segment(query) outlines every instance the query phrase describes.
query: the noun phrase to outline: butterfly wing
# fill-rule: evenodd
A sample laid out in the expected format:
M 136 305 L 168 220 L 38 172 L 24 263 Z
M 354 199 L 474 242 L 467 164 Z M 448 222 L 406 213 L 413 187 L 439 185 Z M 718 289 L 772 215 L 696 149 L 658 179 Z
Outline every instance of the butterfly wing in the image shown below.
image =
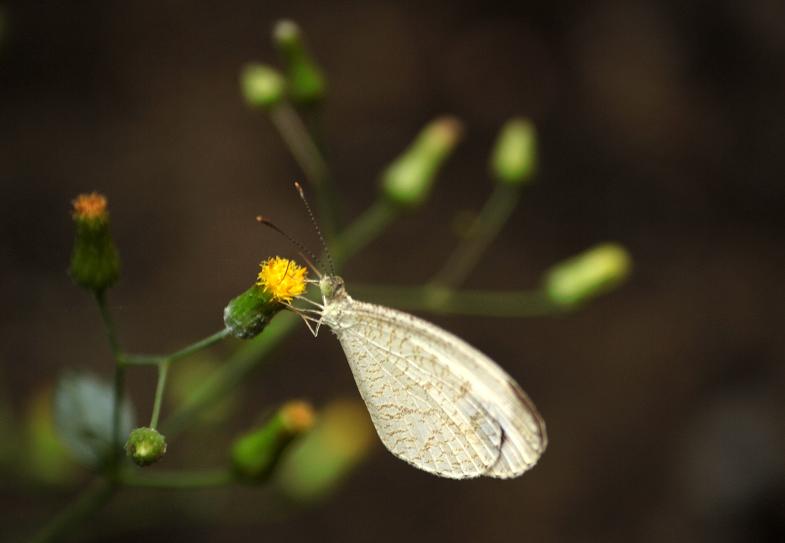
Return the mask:
M 392 453 L 419 468 L 445 477 L 466 478 L 484 475 L 506 478 L 519 475 L 535 464 L 546 444 L 544 425 L 532 403 L 514 381 L 487 357 L 457 337 L 427 322 L 402 312 L 348 299 L 342 311 L 341 323 L 333 328 L 343 347 L 362 397 L 366 403 L 381 440 Z

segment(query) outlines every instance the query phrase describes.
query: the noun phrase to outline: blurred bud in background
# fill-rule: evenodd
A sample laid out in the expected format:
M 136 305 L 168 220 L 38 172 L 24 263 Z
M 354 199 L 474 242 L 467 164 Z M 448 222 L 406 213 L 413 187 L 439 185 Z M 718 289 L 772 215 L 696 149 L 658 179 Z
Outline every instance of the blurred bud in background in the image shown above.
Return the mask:
M 69 271 L 71 278 L 81 287 L 100 293 L 115 283 L 119 276 L 120 268 L 119 256 L 109 229 L 109 216 L 106 197 L 94 192 L 89 194 L 81 194 L 73 202 L 73 211 L 72 216 L 75 222 L 76 230 Z
M 139 466 L 147 466 L 156 462 L 162 458 L 166 452 L 167 448 L 165 437 L 156 430 L 148 427 L 139 427 L 130 432 L 125 445 L 125 449 L 128 456 Z
M 251 431 L 237 439 L 232 446 L 231 457 L 234 472 L 239 478 L 249 481 L 260 481 L 265 479 L 274 468 L 285 449 L 291 444 L 293 440 L 310 429 L 314 425 L 315 415 L 313 409 L 308 403 L 301 401 L 292 401 L 285 404 L 261 427 Z
M 545 282 L 545 289 L 548 296 L 555 303 L 567 306 L 578 304 L 614 288 L 623 282 L 629 275 L 631 268 L 631 259 L 626 250 L 618 244 L 608 243 L 599 245 L 556 265 L 546 273 Z
M 359 400 L 340 400 L 329 403 L 321 413 L 316 427 L 295 445 L 291 451 L 282 461 L 276 473 L 276 479 L 279 488 L 284 495 L 299 502 L 310 502 L 327 496 L 336 490 L 340 484 L 356 465 L 366 457 L 375 441 L 376 435 L 365 407 Z
M 494 178 L 498 181 L 513 185 L 519 185 L 529 183 L 536 172 L 537 164 L 537 139 L 536 130 L 533 123 L 525 119 L 517 118 L 509 121 L 504 125 L 497 139 L 491 158 L 491 171 Z
M 90 467 L 98 466 L 108 459 L 112 450 L 112 424 L 114 397 L 114 392 L 111 385 L 88 373 L 69 372 L 60 378 L 55 391 L 54 408 L 55 426 L 59 437 L 78 462 Z M 134 417 L 132 406 L 126 397 L 121 405 L 119 432 L 119 436 L 127 436 L 133 427 Z M 122 447 L 123 442 L 117 442 L 116 447 Z
M 286 94 L 286 85 L 283 76 L 276 70 L 266 65 L 253 63 L 246 65 L 241 73 L 240 79 L 241 87 L 245 101 L 249 106 L 266 110 L 274 107 L 283 101 Z
M 307 49 L 305 45 L 301 30 L 297 24 L 290 20 L 281 20 L 276 23 L 273 32 L 273 40 L 282 58 L 285 67 L 286 79 L 289 96 L 294 103 L 300 105 L 312 105 L 321 101 L 326 95 L 327 83 L 323 72 Z
M 460 121 L 452 117 L 442 117 L 431 122 L 422 130 L 414 142 L 396 159 L 386 169 L 382 175 L 382 190 L 386 197 L 394 203 L 405 208 L 412 208 L 423 204 L 427 199 L 441 165 L 452 152 L 460 139 L 463 131 Z

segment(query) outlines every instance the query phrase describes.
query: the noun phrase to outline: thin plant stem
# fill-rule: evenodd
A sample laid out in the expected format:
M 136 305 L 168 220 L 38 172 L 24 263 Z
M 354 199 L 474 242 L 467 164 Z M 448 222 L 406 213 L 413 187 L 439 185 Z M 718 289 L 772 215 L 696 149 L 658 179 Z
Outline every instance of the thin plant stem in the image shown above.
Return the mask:
M 95 299 L 97 303 L 105 330 L 115 362 L 115 370 L 113 384 L 112 430 L 112 458 L 111 465 L 116 467 L 120 459 L 120 450 L 118 446 L 120 442 L 120 425 L 121 409 L 124 397 L 125 381 L 125 366 L 123 362 L 122 352 L 117 338 L 113 321 L 107 303 L 105 291 L 100 291 L 95 293 Z
M 105 332 L 113 355 L 116 360 L 121 359 L 121 351 L 115 330 L 113 320 L 109 311 L 105 291 L 95 292 L 94 297 L 98 306 Z
M 167 379 L 167 376 L 171 361 L 167 360 L 158 366 L 158 378 L 155 395 L 153 409 L 149 426 L 151 429 L 156 429 L 158 422 Z
M 296 110 L 288 102 L 282 102 L 270 111 L 270 116 L 273 123 L 280 135 L 316 192 L 317 200 L 317 207 L 321 220 L 324 234 L 328 241 L 332 241 L 338 232 L 337 201 L 328 166 L 311 134 Z
M 448 259 L 443 267 L 430 282 L 430 286 L 449 289 L 460 285 L 477 265 L 483 253 L 498 234 L 514 210 L 520 198 L 520 187 L 498 182 L 495 188 L 483 207 L 463 241 Z
M 210 469 L 183 471 L 165 471 L 159 470 L 141 475 L 130 471 L 122 473 L 119 481 L 126 486 L 166 489 L 185 489 L 212 488 L 231 484 L 235 479 L 233 473 L 227 468 Z
M 49 543 L 59 540 L 76 526 L 91 516 L 106 504 L 116 489 L 116 484 L 108 479 L 96 479 L 91 484 L 80 496 L 59 513 L 34 536 L 30 543 Z
M 419 310 L 437 314 L 498 317 L 527 317 L 559 314 L 566 312 L 565 308 L 552 302 L 542 290 L 500 291 L 444 290 L 426 286 L 407 287 L 399 286 L 353 285 L 352 294 L 361 299 L 408 310 Z
M 223 329 L 211 335 L 168 355 L 133 355 L 127 354 L 123 355 L 123 360 L 126 365 L 160 365 L 166 362 L 171 362 L 188 356 L 198 351 L 209 347 L 230 335 L 229 329 Z
M 184 429 L 194 421 L 210 403 L 223 395 L 243 381 L 248 374 L 258 366 L 260 361 L 276 347 L 295 327 L 299 319 L 293 313 L 285 312 L 271 321 L 262 334 L 253 339 L 233 354 L 225 364 L 209 379 L 191 393 L 188 400 L 174 411 L 162 424 L 163 432 L 168 436 L 172 437 Z
M 167 360 L 166 355 L 145 355 L 123 354 L 123 363 L 127 366 L 157 366 Z
M 230 335 L 230 331 L 226 328 L 225 328 L 217 332 L 182 349 L 165 357 L 170 361 L 174 361 L 178 359 L 186 357 L 198 351 L 211 346 Z

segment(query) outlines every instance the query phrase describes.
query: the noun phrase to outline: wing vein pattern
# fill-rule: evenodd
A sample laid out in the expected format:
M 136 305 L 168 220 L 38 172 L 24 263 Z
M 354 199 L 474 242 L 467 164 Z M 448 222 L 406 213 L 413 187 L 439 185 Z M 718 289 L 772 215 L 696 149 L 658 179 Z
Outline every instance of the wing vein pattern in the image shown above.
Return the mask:
M 350 363 L 352 372 L 381 440 L 393 454 L 422 469 L 445 477 L 464 478 L 482 475 L 504 478 L 517 476 L 533 466 L 546 447 L 547 441 L 544 423 L 532 403 L 515 381 L 490 359 L 459 338 L 428 322 L 403 312 L 352 300 L 347 296 L 340 309 L 340 322 L 326 321 L 338 337 Z
M 475 422 L 466 413 L 467 409 L 476 414 L 475 419 L 481 415 L 491 420 L 490 416 L 477 401 L 469 397 L 465 398 L 466 403 L 463 407 L 450 399 L 437 387 L 446 388 L 452 391 L 452 396 L 463 393 L 453 383 L 438 375 L 432 375 L 421 367 L 413 356 L 408 358 L 393 350 L 380 345 L 377 341 L 361 336 L 353 330 L 348 330 L 358 345 L 393 379 L 404 387 L 413 398 L 423 400 L 411 392 L 411 387 L 420 387 L 429 398 L 428 405 L 429 410 L 423 420 L 432 430 L 430 434 L 434 445 L 450 447 L 451 458 L 461 458 L 461 454 L 454 449 L 454 442 L 461 446 L 464 457 L 473 464 L 469 470 L 464 469 L 465 477 L 484 473 L 493 462 L 498 458 L 501 439 L 501 431 L 497 424 L 483 429 L 486 439 L 476 440 L 468 440 L 462 437 Z M 411 382 L 403 383 L 388 366 L 389 357 L 396 359 L 395 370 L 404 373 Z M 438 431 L 450 431 L 450 436 L 444 441 L 438 440 Z M 378 356 L 372 352 L 369 346 L 390 356 Z M 433 385 L 434 379 L 439 384 Z

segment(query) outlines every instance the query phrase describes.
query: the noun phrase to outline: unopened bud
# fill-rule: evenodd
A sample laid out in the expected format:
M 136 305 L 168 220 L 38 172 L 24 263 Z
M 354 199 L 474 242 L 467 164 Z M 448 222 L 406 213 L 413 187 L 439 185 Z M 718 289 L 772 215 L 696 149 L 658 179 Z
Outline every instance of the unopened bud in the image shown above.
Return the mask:
M 232 462 L 235 473 L 243 479 L 251 481 L 258 481 L 263 479 L 272 471 L 285 448 L 298 436 L 307 431 L 313 426 L 315 415 L 312 407 L 307 403 L 300 401 L 293 401 L 282 406 L 268 422 L 262 427 L 252 431 L 237 439 L 233 445 L 231 455 Z
M 272 296 L 257 285 L 253 285 L 249 289 L 230 301 L 224 310 L 224 323 L 228 330 L 236 337 L 243 339 L 251 339 L 260 333 L 270 321 L 283 307 L 273 300 Z
M 280 103 L 285 98 L 285 82 L 283 76 L 276 70 L 266 65 L 258 64 L 250 64 L 245 66 L 241 74 L 241 86 L 244 98 L 250 106 L 266 109 L 270 109 Z
M 424 203 L 430 192 L 440 167 L 456 146 L 462 133 L 462 125 L 457 119 L 450 117 L 442 117 L 428 124 L 420 133 L 414 142 L 393 162 L 388 166 L 382 176 L 382 189 L 387 198 L 402 207 L 415 207 Z
M 131 432 L 125 445 L 125 449 L 129 457 L 139 466 L 146 466 L 155 463 L 165 455 L 167 447 L 165 437 L 156 430 L 148 427 L 140 427 L 135 429 Z
M 527 119 L 512 119 L 504 125 L 497 139 L 493 152 L 491 162 L 491 169 L 494 176 L 498 181 L 514 185 L 528 183 L 536 172 L 537 164 L 537 138 L 535 126 Z
M 72 216 L 75 222 L 76 230 L 69 271 L 70 276 L 79 286 L 100 293 L 115 283 L 119 276 L 120 266 L 119 257 L 109 229 L 109 217 L 106 198 L 102 195 L 95 193 L 79 195 L 73 202 L 73 211 Z
M 557 265 L 547 272 L 545 280 L 545 288 L 548 296 L 552 301 L 562 305 L 572 305 L 577 304 L 612 289 L 624 281 L 630 273 L 631 265 L 631 260 L 626 250 L 620 245 L 609 243 L 599 245 L 561 263 Z
M 276 472 L 276 478 L 279 486 L 283 493 L 293 499 L 306 502 L 316 500 L 333 492 L 351 471 L 368 453 L 374 442 L 374 431 L 365 408 L 359 401 L 336 401 L 326 407 L 320 415 L 319 422 L 316 427 L 300 440 L 286 457 Z
M 274 27 L 273 36 L 274 42 L 282 57 L 285 65 L 286 77 L 290 97 L 296 104 L 313 104 L 323 99 L 326 93 L 326 78 L 314 59 L 305 46 L 301 30 L 297 24 L 290 20 L 280 20 Z

